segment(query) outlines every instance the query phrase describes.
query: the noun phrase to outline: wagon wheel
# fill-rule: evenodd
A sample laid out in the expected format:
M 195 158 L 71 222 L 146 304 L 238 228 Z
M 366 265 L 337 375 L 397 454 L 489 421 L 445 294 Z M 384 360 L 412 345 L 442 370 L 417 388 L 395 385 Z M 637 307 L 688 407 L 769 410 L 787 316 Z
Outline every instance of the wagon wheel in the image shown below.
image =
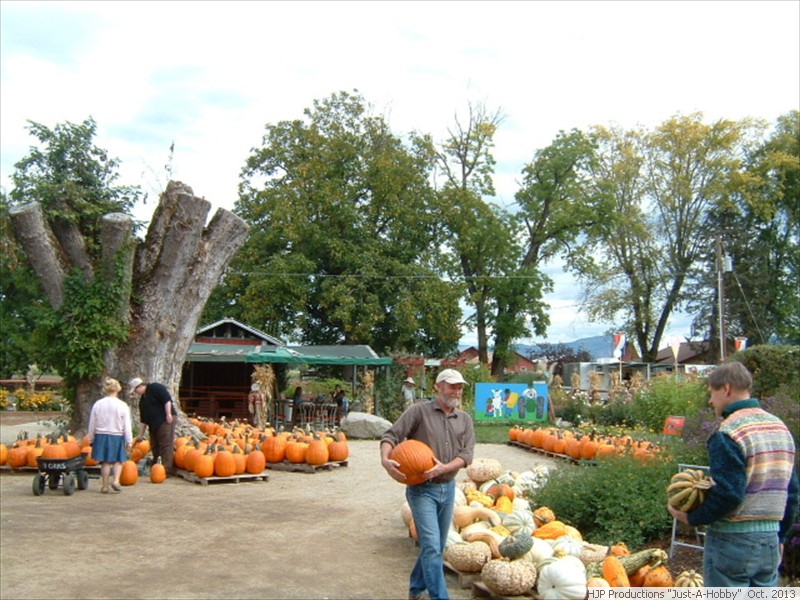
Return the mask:
M 39 496 L 44 494 L 46 490 L 46 485 L 45 476 L 41 473 L 37 473 L 34 478 L 32 487 L 34 495 Z
M 64 477 L 63 487 L 65 495 L 72 495 L 76 488 L 76 479 L 74 475 L 70 473 L 71 474 L 65 474 Z
M 86 490 L 89 485 L 89 478 L 87 472 L 84 470 L 79 470 L 77 473 L 77 485 L 79 490 Z
M 60 473 L 54 473 L 52 474 L 48 474 L 47 478 L 48 488 L 55 491 L 58 487 L 61 475 Z

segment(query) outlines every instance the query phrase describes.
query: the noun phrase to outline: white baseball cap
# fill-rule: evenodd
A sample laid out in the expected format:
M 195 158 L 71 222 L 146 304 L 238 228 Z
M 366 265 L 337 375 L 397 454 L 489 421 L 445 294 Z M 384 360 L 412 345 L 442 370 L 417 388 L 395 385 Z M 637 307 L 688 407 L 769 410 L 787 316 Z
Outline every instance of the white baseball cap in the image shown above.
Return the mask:
M 130 380 L 128 385 L 131 392 L 133 392 L 139 385 L 143 384 L 143 380 L 137 377 Z
M 443 381 L 450 384 L 465 384 L 467 383 L 461 374 L 461 373 L 454 369 L 443 369 L 438 375 L 436 379 L 436 383 L 439 383 Z

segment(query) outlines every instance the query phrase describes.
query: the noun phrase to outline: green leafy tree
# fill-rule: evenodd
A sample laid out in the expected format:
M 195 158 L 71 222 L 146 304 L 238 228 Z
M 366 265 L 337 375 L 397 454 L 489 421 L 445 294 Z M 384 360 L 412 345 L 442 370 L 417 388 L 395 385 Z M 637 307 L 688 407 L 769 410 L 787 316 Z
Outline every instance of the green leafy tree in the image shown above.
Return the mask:
M 703 123 L 701 114 L 672 117 L 652 132 L 594 128 L 600 147 L 594 170 L 594 182 L 597 192 L 607 197 L 615 208 L 603 225 L 589 236 L 587 248 L 591 252 L 572 264 L 584 279 L 590 317 L 620 323 L 629 332 L 643 359 L 654 360 L 671 315 L 687 301 L 687 283 L 696 279 L 713 240 L 710 227 L 711 215 L 726 205 L 740 185 L 742 143 L 752 123 L 721 120 L 711 124 Z
M 304 112 L 305 119 L 266 125 L 262 146 L 253 150 L 242 172 L 237 212 L 252 225 L 252 234 L 209 306 L 205 318 L 232 316 L 253 323 L 274 334 L 316 344 L 369 344 L 379 351 L 392 349 L 441 354 L 454 350 L 460 336 L 458 298 L 461 290 L 441 278 L 438 266 L 437 226 L 432 209 L 433 192 L 428 182 L 432 161 L 429 142 L 415 136 L 406 144 L 391 132 L 383 117 L 372 115 L 360 94 L 342 92 L 316 102 Z
M 503 118 L 499 110 L 491 114 L 484 105 L 470 105 L 466 123 L 456 117 L 454 126 L 448 130 L 448 136 L 437 150 L 437 164 L 443 180 L 439 195 L 442 220 L 449 235 L 452 252 L 449 270 L 454 276 L 463 279 L 466 289 L 466 303 L 475 310 L 467 317 L 466 324 L 474 327 L 477 334 L 479 361 L 488 364 L 489 331 L 494 335 L 492 369 L 493 375 L 502 374 L 506 361 L 512 350 L 511 344 L 517 338 L 530 335 L 532 329 L 542 334 L 549 322 L 542 297 L 551 282 L 539 272 L 536 264 L 525 264 L 525 244 L 519 233 L 519 222 L 512 213 L 485 200 L 495 194 L 492 177 L 494 171 L 493 138 Z
M 800 239 L 800 111 L 793 111 L 778 119 L 773 132 L 766 140 L 760 138 L 750 143 L 745 155 L 746 167 L 740 175 L 742 185 L 728 204 L 712 215 L 712 227 L 720 238 L 721 250 L 731 259 L 732 271 L 722 273 L 725 307 L 726 339 L 730 341 L 735 336 L 747 337 L 751 345 L 773 342 L 800 343 L 800 252 L 798 248 Z M 719 338 L 717 303 L 707 302 L 708 290 L 717 288 L 718 258 L 710 252 L 707 258 L 707 274 L 692 289 L 694 296 L 691 306 L 695 315 L 694 328 L 716 342 Z

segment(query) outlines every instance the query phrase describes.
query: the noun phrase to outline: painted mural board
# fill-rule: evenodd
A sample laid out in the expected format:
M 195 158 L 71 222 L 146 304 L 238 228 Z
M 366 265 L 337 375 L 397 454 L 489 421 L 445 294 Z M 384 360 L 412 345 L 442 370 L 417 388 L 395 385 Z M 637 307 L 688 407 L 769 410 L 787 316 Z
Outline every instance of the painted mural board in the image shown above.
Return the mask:
M 532 386 L 522 383 L 477 383 L 475 389 L 475 412 L 474 416 L 476 421 L 486 421 L 497 420 L 526 422 L 535 421 L 546 421 L 548 417 L 548 404 L 549 400 L 547 382 L 533 382 Z

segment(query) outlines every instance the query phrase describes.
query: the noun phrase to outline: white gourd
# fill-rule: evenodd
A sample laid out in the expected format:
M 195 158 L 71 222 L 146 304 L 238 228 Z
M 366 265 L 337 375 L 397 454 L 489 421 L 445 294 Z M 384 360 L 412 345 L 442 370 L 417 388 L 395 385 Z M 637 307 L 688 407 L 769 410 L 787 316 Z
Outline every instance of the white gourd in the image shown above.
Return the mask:
M 586 576 L 585 566 L 577 557 L 569 555 L 559 559 L 553 558 L 547 560 L 540 564 L 539 575 L 537 582 L 537 591 L 542 600 L 571 600 L 577 598 L 585 598 L 587 593 Z

